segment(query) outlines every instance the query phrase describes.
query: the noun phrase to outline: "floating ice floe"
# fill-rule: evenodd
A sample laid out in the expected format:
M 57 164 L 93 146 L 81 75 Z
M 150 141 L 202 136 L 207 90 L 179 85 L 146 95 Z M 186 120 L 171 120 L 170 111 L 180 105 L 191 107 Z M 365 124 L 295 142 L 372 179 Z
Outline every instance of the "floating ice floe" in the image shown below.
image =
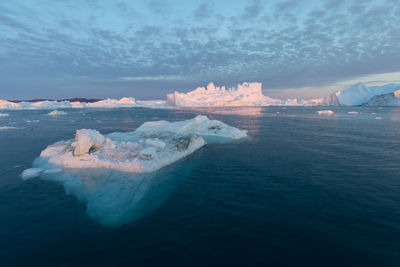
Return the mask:
M 67 115 L 67 112 L 57 110 L 53 110 L 53 111 L 47 114 L 50 116 L 54 116 Z
M 322 110 L 315 112 L 319 115 L 332 115 L 335 113 L 331 110 Z
M 351 111 L 347 113 L 353 115 L 355 115 L 359 113 L 355 111 Z
M 166 173 L 158 175 L 153 172 L 174 163 L 196 151 L 207 143 L 224 142 L 241 139 L 247 137 L 247 131 L 238 129 L 216 120 L 211 120 L 204 116 L 198 116 L 190 120 L 174 122 L 160 121 L 146 122 L 133 132 L 120 133 L 118 132 L 104 135 L 95 130 L 89 129 L 76 130 L 75 140 L 59 141 L 49 146 L 41 152 L 40 157 L 35 160 L 32 169 L 25 170 L 20 177 L 24 179 L 40 176 L 44 179 L 57 181 L 63 184 L 67 192 L 74 194 L 78 199 L 87 204 L 87 212 L 95 220 L 105 225 L 116 226 L 132 221 L 141 217 L 149 211 L 148 206 L 157 206 L 162 198 L 160 191 L 170 187 L 170 184 L 161 182 Z M 156 195 L 148 196 L 149 192 L 157 192 Z
M 162 167 L 173 163 L 197 150 L 208 142 L 220 141 L 219 142 L 245 138 L 248 132 L 227 125 L 219 121 L 211 120 L 204 116 L 198 116 L 192 120 L 177 122 L 158 121 L 145 123 L 139 127 L 136 131 L 124 133 L 112 133 L 107 135 L 103 135 L 96 130 L 86 129 L 76 130 L 75 140 L 61 141 L 47 147 L 41 154 L 41 158 L 47 158 L 50 163 L 67 168 L 107 168 L 129 172 L 151 172 L 157 170 Z
M 10 115 L 7 113 L 0 113 L 0 117 L 7 117 Z
M 21 129 L 17 127 L 5 126 L 0 126 L 0 130 L 4 130 L 2 131 L 8 130 Z

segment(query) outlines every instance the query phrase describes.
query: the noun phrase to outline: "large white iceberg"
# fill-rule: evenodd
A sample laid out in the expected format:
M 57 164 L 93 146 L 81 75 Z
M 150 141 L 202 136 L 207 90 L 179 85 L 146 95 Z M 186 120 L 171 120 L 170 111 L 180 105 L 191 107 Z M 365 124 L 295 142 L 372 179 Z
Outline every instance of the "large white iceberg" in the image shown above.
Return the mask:
M 224 86 L 220 87 L 216 86 L 212 83 L 208 83 L 207 88 L 201 87 L 187 93 L 182 93 L 176 92 L 167 95 L 167 101 L 170 105 L 182 107 L 229 106 L 254 106 L 277 105 L 283 104 L 281 100 L 264 96 L 262 92 L 262 87 L 261 83 L 245 83 L 237 85 L 237 88 L 230 88 L 228 89 Z
M 367 102 L 362 105 L 365 106 L 400 106 L 400 90 L 398 90 L 393 92 L 379 95 L 373 97 Z
M 39 176 L 45 179 L 59 181 L 64 185 L 67 192 L 71 192 L 87 205 L 89 215 L 102 224 L 114 226 L 122 224 L 141 217 L 144 213 L 143 200 L 146 196 L 146 192 L 152 190 L 150 184 L 157 183 L 154 171 L 159 170 L 163 167 L 170 165 L 191 154 L 208 143 L 238 140 L 247 137 L 247 131 L 238 129 L 216 120 L 211 120 L 204 116 L 198 116 L 190 120 L 174 122 L 160 121 L 146 122 L 133 132 L 122 133 L 118 132 L 104 135 L 95 130 L 89 129 L 76 130 L 75 139 L 57 142 L 49 146 L 41 152 L 40 157 L 34 161 L 33 168 L 24 171 L 21 177 L 27 179 Z M 140 208 L 136 206 L 140 202 Z M 143 209 L 139 213 L 138 209 Z
M 358 83 L 346 89 L 337 91 L 328 97 L 324 99 L 323 104 L 330 105 L 358 106 L 367 103 L 371 99 L 376 96 L 382 95 L 395 92 L 395 91 L 400 90 L 400 84 L 389 84 L 382 86 L 373 86 L 369 87 L 362 83 Z

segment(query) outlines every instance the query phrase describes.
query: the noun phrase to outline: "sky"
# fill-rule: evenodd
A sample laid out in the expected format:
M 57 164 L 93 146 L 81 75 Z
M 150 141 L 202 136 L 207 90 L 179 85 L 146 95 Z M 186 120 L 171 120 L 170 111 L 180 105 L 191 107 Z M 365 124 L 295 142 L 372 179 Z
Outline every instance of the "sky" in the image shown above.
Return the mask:
M 166 94 L 176 90 L 186 92 L 212 81 L 218 85 L 232 86 L 244 82 L 262 82 L 264 94 L 277 97 L 293 97 L 306 98 L 324 96 L 336 90 L 360 81 L 375 85 L 400 81 L 400 0 L 268 0 L 222 0 L 216 1 L 194 0 L 116 0 L 0 0 L 0 99 L 91 97 L 98 98 L 132 96 L 138 99 L 164 99 Z

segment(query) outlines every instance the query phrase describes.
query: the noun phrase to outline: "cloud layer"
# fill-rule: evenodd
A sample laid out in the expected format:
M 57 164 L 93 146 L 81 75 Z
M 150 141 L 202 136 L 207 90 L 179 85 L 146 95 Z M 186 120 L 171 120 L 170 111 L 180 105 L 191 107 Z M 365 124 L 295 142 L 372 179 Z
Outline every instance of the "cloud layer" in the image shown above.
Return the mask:
M 362 75 L 400 71 L 400 6 L 398 0 L 375 0 L 275 1 L 249 0 L 234 4 L 230 1 L 203 1 L 199 0 L 183 1 L 172 0 L 132 1 L 104 1 L 96 0 L 74 1 L 34 0 L 30 1 L 14 0 L 0 2 L 0 96 L 19 98 L 37 96 L 114 96 L 129 95 L 145 97 L 159 97 L 174 89 L 188 89 L 212 81 L 221 84 L 231 85 L 245 81 L 261 81 L 265 89 L 292 88 L 323 85 Z

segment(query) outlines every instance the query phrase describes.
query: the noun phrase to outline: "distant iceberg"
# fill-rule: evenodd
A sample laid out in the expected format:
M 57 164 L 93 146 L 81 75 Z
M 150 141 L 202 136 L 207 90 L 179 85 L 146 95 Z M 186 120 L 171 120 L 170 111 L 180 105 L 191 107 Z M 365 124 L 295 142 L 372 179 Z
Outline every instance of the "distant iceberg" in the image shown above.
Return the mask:
M 21 175 L 21 179 L 28 179 L 39 176 L 45 179 L 54 180 L 62 183 L 68 192 L 71 192 L 88 205 L 88 214 L 101 223 L 113 226 L 122 224 L 141 216 L 132 213 L 137 212 L 137 208 L 132 206 L 145 197 L 144 191 L 151 190 L 149 181 L 157 183 L 152 173 L 174 163 L 191 154 L 208 143 L 220 143 L 247 138 L 247 131 L 238 129 L 216 120 L 211 120 L 204 116 L 198 116 L 190 120 L 174 122 L 160 121 L 146 122 L 133 132 L 120 133 L 118 132 L 104 135 L 94 129 L 85 129 L 77 130 L 74 140 L 59 141 L 49 146 L 41 152 L 40 157 L 34 161 L 33 168 L 25 170 Z
M 372 105 L 395 106 L 399 105 L 399 97 L 393 93 L 400 90 L 400 85 L 396 84 L 389 84 L 382 86 L 375 86 L 369 87 L 362 83 L 356 84 L 346 89 L 337 91 L 326 97 L 303 100 L 295 98 L 281 99 L 272 98 L 264 95 L 262 91 L 262 84 L 257 82 L 250 83 L 246 82 L 231 88 L 223 86 L 215 86 L 214 83 L 210 83 L 205 87 L 199 87 L 189 92 L 185 93 L 176 91 L 166 96 L 167 100 L 153 100 L 145 101 L 137 100 L 132 97 L 124 97 L 120 99 L 108 99 L 91 102 L 79 102 L 74 99 L 70 101 L 54 101 L 22 102 L 16 103 L 4 100 L 0 100 L 0 109 L 49 109 L 72 108 L 133 108 L 137 107 L 150 108 L 189 107 L 234 107 L 273 106 L 349 106 Z
M 373 101 L 370 102 L 370 104 L 366 104 L 373 98 L 377 96 L 396 92 L 394 91 L 400 90 L 400 84 L 389 84 L 382 86 L 373 86 L 369 87 L 362 83 L 358 83 L 346 89 L 337 91 L 328 97 L 324 99 L 323 104 L 327 105 L 331 105 L 338 106 L 336 105 L 353 106 L 357 106 L 365 104 L 368 105 L 372 105 Z M 382 103 L 382 105 L 387 105 L 385 100 L 383 97 L 382 101 L 374 100 Z
M 186 107 L 196 107 L 219 106 L 254 106 L 277 105 L 283 104 L 281 100 L 267 97 L 263 95 L 261 83 L 246 83 L 240 84 L 235 88 L 230 88 L 228 89 L 224 86 L 220 87 L 216 86 L 212 83 L 208 83 L 207 88 L 201 87 L 187 93 L 182 93 L 176 92 L 167 95 L 167 103 L 173 106 Z
M 400 106 L 400 90 L 398 90 L 396 91 L 384 94 L 374 96 L 367 102 L 362 105 L 365 106 Z
M 22 102 L 16 103 L 4 100 L 0 100 L 0 110 L 11 109 L 19 110 L 22 109 L 26 109 L 30 110 L 41 109 L 80 108 L 124 108 L 135 107 L 158 108 L 162 108 L 167 106 L 166 101 L 162 100 L 157 100 L 141 101 L 131 97 L 124 97 L 118 100 L 110 98 L 103 100 L 92 102 L 86 102 L 54 101 L 46 100 L 42 101 L 32 102 Z

